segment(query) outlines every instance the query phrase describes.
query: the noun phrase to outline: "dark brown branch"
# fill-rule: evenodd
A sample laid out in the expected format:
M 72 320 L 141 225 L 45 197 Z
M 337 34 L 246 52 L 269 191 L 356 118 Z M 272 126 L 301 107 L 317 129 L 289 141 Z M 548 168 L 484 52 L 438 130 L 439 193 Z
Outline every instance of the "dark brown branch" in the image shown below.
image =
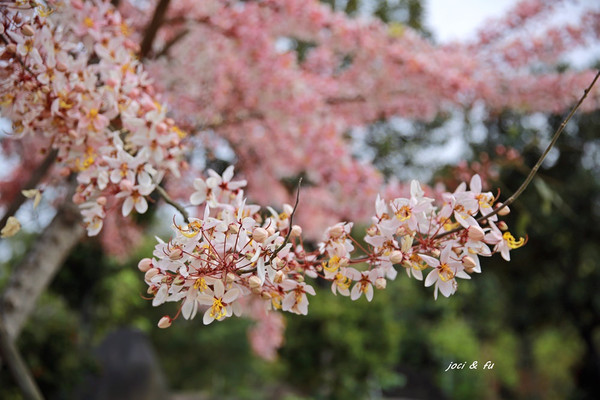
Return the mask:
M 142 59 L 148 57 L 152 49 L 152 45 L 157 34 L 158 30 L 162 24 L 165 14 L 171 0 L 160 0 L 154 11 L 154 13 L 151 21 L 146 29 L 141 45 L 140 56 Z
M 362 95 L 356 95 L 358 96 L 350 97 L 336 97 L 328 98 L 326 99 L 326 103 L 332 105 L 337 105 L 344 104 L 361 102 L 361 103 L 366 101 L 365 97 Z

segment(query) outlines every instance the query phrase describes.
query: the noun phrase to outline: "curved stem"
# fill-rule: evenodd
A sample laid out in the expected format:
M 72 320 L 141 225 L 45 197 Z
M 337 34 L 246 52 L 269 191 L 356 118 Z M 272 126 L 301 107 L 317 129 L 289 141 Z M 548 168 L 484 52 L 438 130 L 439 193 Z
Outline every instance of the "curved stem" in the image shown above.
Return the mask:
M 189 222 L 190 218 L 189 215 L 183 206 L 173 200 L 165 190 L 161 186 L 157 185 L 156 189 L 158 193 L 165 201 L 167 203 L 176 208 L 179 213 L 183 216 L 184 220 Z
M 288 232 L 283 243 L 276 249 L 269 260 L 270 265 L 274 259 L 279 252 L 283 249 L 288 242 L 292 231 L 293 223 L 293 218 L 297 208 L 299 201 L 299 197 L 302 180 L 302 177 L 300 177 L 298 182 L 295 202 L 294 207 L 290 216 L 290 221 L 289 225 Z
M 584 91 L 584 93 L 555 132 L 551 141 L 536 163 L 533 167 L 524 181 L 517 190 L 500 206 L 490 213 L 482 216 L 477 219 L 477 222 L 480 222 L 499 213 L 503 209 L 513 203 L 524 191 L 528 186 L 536 174 L 545 159 L 547 155 L 554 146 L 567 124 L 571 119 L 579 108 L 597 81 L 600 77 L 600 70 L 599 70 L 590 84 Z M 431 239 L 437 239 L 459 232 L 464 229 L 464 227 L 460 227 L 435 236 Z

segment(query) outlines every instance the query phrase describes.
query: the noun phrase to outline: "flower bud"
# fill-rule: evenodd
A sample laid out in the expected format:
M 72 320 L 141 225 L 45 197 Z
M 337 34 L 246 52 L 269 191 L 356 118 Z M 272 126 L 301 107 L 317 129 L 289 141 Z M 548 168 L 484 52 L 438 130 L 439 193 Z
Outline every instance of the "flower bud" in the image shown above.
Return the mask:
M 252 238 L 257 242 L 262 243 L 268 238 L 269 234 L 264 228 L 255 228 L 252 234 Z
M 249 287 L 253 290 L 260 288 L 262 286 L 262 282 L 260 278 L 258 276 L 254 275 L 250 277 L 248 283 L 249 283 Z
M 403 255 L 401 251 L 395 250 L 390 254 L 389 258 L 392 263 L 395 264 L 401 263 L 403 259 Z
M 67 71 L 68 69 L 67 65 L 60 61 L 56 61 L 56 66 L 55 66 L 58 71 L 63 73 Z
M 334 239 L 336 239 L 340 237 L 344 234 L 344 227 L 341 225 L 337 225 L 335 226 L 330 228 L 329 231 L 329 236 Z
M 506 207 L 503 207 L 498 213 L 498 215 L 503 216 L 505 216 L 509 214 L 510 213 L 510 209 L 507 205 Z M 502 207 L 502 203 L 497 203 L 496 206 L 496 208 Z
M 28 24 L 24 24 L 21 28 L 21 33 L 25 36 L 29 37 L 34 36 L 35 32 L 35 31 L 32 26 Z
M 290 236 L 293 237 L 300 237 L 302 234 L 302 228 L 298 225 L 293 225 L 292 227 Z
M 266 291 L 262 291 L 261 294 L 261 298 L 264 300 L 271 300 L 271 295 Z
M 168 316 L 163 316 L 159 321 L 157 325 L 158 325 L 159 328 L 163 329 L 167 328 L 171 326 L 172 322 L 171 318 Z
M 374 224 L 367 229 L 367 235 L 370 236 L 375 236 L 377 234 L 377 230 L 378 230 L 376 226 Z
M 174 261 L 177 260 L 181 259 L 183 257 L 183 253 L 182 249 L 178 247 L 174 247 L 174 248 L 170 250 L 169 257 L 169 259 Z
M 72 198 L 72 201 L 76 204 L 80 204 L 84 202 L 86 200 L 82 193 L 75 193 Z
M 16 44 L 12 43 L 11 43 L 6 46 L 6 50 L 8 53 L 12 53 L 12 54 L 16 53 L 17 48 Z
M 476 264 L 473 258 L 469 256 L 465 256 L 462 260 L 465 271 L 470 274 L 470 272 L 471 274 L 476 266 Z
M 404 226 L 400 226 L 396 231 L 395 235 L 396 234 L 398 236 L 405 236 L 409 234 Z
M 138 262 L 138 269 L 142 272 L 147 272 L 151 267 L 152 269 L 152 260 L 149 258 L 144 258 Z
M 236 279 L 237 277 L 234 273 L 230 272 L 226 274 L 226 283 L 229 284 L 233 283 Z
M 277 269 L 281 269 L 286 266 L 286 261 L 285 261 L 278 257 L 275 257 L 273 260 L 273 264 L 275 265 Z
M 295 280 L 300 283 L 304 282 L 304 276 L 300 274 L 299 274 L 295 276 Z
M 436 258 L 439 258 L 441 253 L 439 249 L 433 249 L 431 252 L 432 256 Z
M 159 287 L 155 285 L 151 285 L 153 286 L 149 286 L 147 290 L 147 294 L 152 295 L 156 295 L 158 293 Z
M 508 226 L 505 221 L 500 221 L 495 225 L 502 231 L 506 231 L 508 230 Z
M 145 280 L 149 281 L 160 272 L 158 268 L 151 268 L 145 272 Z
M 469 239 L 476 241 L 480 241 L 484 240 L 485 234 L 482 228 L 478 226 L 474 226 L 470 226 L 467 230 Z
M 102 196 L 101 196 L 95 201 L 101 206 L 102 206 L 106 205 L 107 201 L 106 197 Z
M 176 285 L 183 285 L 185 282 L 185 278 L 181 275 L 177 275 L 175 279 L 173 280 L 173 284 Z
M 375 280 L 375 286 L 376 288 L 381 290 L 386 288 L 387 282 L 385 278 L 381 277 L 380 277 Z
M 156 124 L 156 129 L 157 133 L 162 134 L 166 132 L 167 132 L 167 125 L 163 122 Z

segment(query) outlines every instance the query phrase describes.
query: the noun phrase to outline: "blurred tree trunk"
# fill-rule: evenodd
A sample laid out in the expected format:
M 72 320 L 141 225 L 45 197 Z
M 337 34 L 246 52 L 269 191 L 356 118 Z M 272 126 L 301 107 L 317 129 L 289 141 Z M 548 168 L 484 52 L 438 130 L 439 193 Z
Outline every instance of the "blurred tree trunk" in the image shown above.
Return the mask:
M 2 311 L 2 317 L 7 333 L 13 340 L 17 338 L 25 323 L 34 309 L 36 301 L 49 284 L 71 251 L 84 235 L 85 231 L 79 211 L 75 205 L 69 200 L 61 206 L 53 220 L 35 240 L 24 259 L 14 270 L 0 302 L 0 307 Z

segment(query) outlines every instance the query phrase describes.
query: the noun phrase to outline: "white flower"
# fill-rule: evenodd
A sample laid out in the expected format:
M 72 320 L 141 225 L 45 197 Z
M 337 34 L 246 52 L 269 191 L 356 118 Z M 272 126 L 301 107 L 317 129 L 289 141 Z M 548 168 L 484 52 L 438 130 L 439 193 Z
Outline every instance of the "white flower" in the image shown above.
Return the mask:
M 302 283 L 287 279 L 279 285 L 289 292 L 284 296 L 281 306 L 283 311 L 289 311 L 298 314 L 307 315 L 308 311 L 308 305 L 309 303 L 306 294 L 316 295 L 314 288 L 302 282 Z
M 237 287 L 233 287 L 225 292 L 225 288 L 221 280 L 213 280 L 213 290 L 208 289 L 203 293 L 198 295 L 198 303 L 210 306 L 203 315 L 203 322 L 206 326 L 215 320 L 219 321 L 232 315 L 232 303 L 240 296 L 241 292 Z
M 457 284 L 454 278 L 457 277 L 465 279 L 470 279 L 470 277 L 464 270 L 463 264 L 458 260 L 452 258 L 453 253 L 452 251 L 452 247 L 449 243 L 442 251 L 440 255 L 440 260 L 426 255 L 419 254 L 419 257 L 425 261 L 430 266 L 434 269 L 426 276 L 425 285 L 427 287 L 435 284 L 434 298 L 437 299 L 438 288 L 444 297 L 448 297 L 456 292 Z

